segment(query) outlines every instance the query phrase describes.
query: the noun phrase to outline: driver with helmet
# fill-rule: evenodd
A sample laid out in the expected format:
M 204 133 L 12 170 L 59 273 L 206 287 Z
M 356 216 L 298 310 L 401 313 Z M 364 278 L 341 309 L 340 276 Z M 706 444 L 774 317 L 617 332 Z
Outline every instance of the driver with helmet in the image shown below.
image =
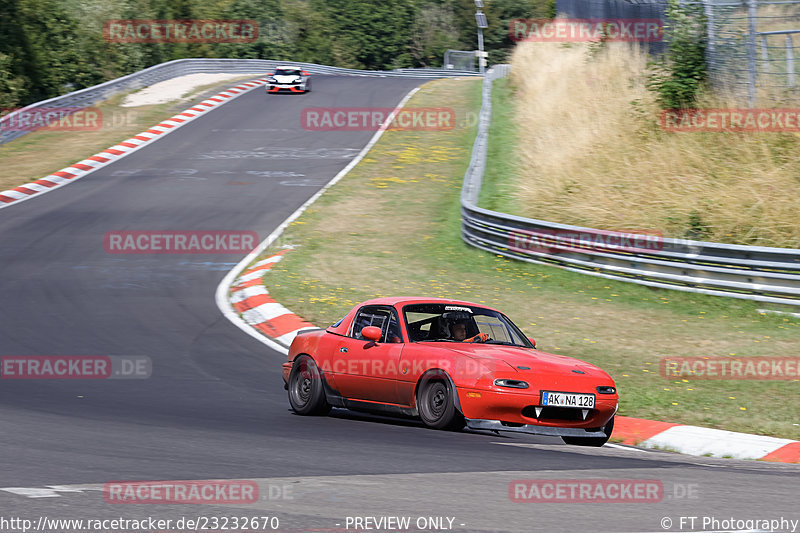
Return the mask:
M 449 331 L 453 340 L 461 342 L 469 342 L 473 343 L 478 342 L 485 342 L 489 340 L 489 335 L 485 333 L 479 333 L 467 339 L 467 321 L 471 321 L 471 318 L 463 318 L 459 317 L 449 321 Z

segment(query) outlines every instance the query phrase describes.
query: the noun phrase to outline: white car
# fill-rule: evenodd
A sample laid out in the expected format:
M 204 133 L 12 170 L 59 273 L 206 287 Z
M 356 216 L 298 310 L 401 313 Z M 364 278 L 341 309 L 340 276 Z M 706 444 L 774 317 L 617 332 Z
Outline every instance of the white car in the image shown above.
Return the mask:
M 266 93 L 277 93 L 282 91 L 286 91 L 298 93 L 305 93 L 311 91 L 311 85 L 310 74 L 299 67 L 290 66 L 276 67 L 274 73 L 267 76 Z

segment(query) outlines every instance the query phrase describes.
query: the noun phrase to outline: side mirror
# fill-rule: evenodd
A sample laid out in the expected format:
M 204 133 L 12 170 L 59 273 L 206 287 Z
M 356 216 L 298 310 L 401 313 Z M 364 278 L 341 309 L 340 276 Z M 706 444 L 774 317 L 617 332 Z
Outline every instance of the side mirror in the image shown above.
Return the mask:
M 532 343 L 534 348 L 536 348 L 536 342 L 533 337 L 528 337 L 528 340 Z
M 375 342 L 379 341 L 382 335 L 381 329 L 375 326 L 367 326 L 361 329 L 361 336 L 368 340 Z

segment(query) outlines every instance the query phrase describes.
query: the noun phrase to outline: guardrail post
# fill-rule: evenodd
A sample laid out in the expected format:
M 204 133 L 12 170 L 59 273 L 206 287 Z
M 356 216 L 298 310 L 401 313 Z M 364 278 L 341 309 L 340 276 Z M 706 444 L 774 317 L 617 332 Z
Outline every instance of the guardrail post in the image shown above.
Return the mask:
M 793 42 L 791 34 L 786 34 L 786 61 L 787 77 L 788 87 L 795 87 L 795 70 L 793 48 Z
M 755 106 L 756 86 L 756 28 L 757 6 L 757 0 L 747 0 L 748 10 L 748 76 L 748 104 L 751 108 Z
M 716 57 L 716 43 L 714 15 L 713 0 L 703 0 L 704 12 L 706 19 L 707 40 L 706 55 L 706 64 L 708 69 L 713 69 L 712 65 L 716 65 L 715 61 Z

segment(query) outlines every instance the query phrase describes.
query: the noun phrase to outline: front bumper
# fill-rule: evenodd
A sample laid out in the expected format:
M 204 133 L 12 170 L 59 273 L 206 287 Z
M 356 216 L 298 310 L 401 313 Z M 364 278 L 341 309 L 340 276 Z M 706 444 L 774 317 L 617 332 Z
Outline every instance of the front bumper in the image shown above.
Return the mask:
M 282 85 L 278 84 L 274 85 L 268 84 L 266 87 L 266 92 L 271 93 L 275 93 L 283 91 L 286 92 L 303 93 L 307 91 L 306 84 L 286 85 Z
M 606 433 L 600 428 L 586 429 L 561 427 L 543 426 L 531 424 L 515 425 L 507 425 L 498 420 L 474 419 L 466 418 L 466 424 L 468 428 L 476 430 L 488 430 L 496 432 L 512 432 L 552 436 L 583 437 L 607 437 Z
M 606 425 L 616 412 L 618 407 L 618 396 L 596 394 L 594 408 L 587 410 L 586 417 L 582 416 L 581 409 L 548 408 L 540 406 L 540 391 L 512 392 L 461 388 L 457 388 L 459 408 L 465 419 L 490 422 L 491 428 L 481 422 L 481 429 L 489 429 L 507 431 L 519 431 L 533 433 L 532 428 L 540 428 L 544 431 L 551 430 L 574 430 L 579 432 L 578 436 L 589 436 L 586 430 L 596 431 Z M 534 433 L 567 436 L 574 434 L 556 433 L 543 433 L 538 430 Z M 575 389 L 575 392 L 589 392 Z M 537 407 L 542 408 L 537 415 Z

